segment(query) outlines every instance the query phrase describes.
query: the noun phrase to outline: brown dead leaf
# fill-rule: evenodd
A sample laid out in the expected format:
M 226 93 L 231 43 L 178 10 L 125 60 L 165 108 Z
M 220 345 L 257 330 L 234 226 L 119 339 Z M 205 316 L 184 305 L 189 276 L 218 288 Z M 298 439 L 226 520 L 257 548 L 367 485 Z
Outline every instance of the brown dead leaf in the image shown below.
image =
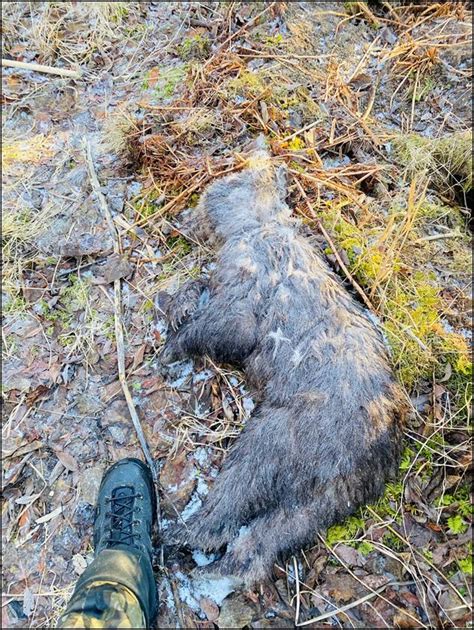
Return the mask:
M 55 450 L 55 453 L 58 459 L 63 465 L 67 469 L 73 472 L 77 472 L 79 470 L 79 466 L 75 458 L 67 452 L 59 450 Z
M 326 578 L 325 587 L 330 597 L 334 599 L 337 602 L 345 603 L 357 598 L 359 596 L 360 584 L 352 576 L 345 574 L 329 574 Z
M 219 607 L 211 599 L 207 598 L 202 598 L 199 603 L 202 611 L 204 612 L 206 616 L 209 621 L 216 621 L 219 616 Z
M 160 75 L 160 68 L 158 67 L 153 67 L 148 73 L 148 86 L 153 89 L 156 85 Z
M 50 392 L 50 388 L 44 385 L 40 385 L 32 391 L 27 394 L 25 401 L 28 407 L 30 407 L 36 402 L 42 398 L 46 396 L 46 394 Z
M 171 515 L 176 515 L 176 509 L 179 513 L 185 507 L 196 485 L 195 469 L 192 461 L 187 459 L 186 454 L 183 450 L 176 458 L 168 458 L 160 474 L 160 482 L 165 494 L 165 500 L 163 503 L 163 507 L 166 512 Z
M 135 370 L 142 364 L 143 360 L 147 347 L 147 343 L 144 343 L 139 347 L 135 353 L 132 366 L 131 365 L 131 369 L 132 373 Z
M 18 447 L 13 449 L 12 451 L 8 452 L 3 451 L 3 458 L 14 457 L 20 457 L 27 454 L 39 449 L 43 446 L 43 442 L 39 440 L 33 440 L 33 441 L 22 445 Z
M 110 383 L 103 388 L 102 395 L 101 397 L 104 402 L 108 402 L 122 391 L 122 387 L 120 382 L 121 381 L 117 380 Z
M 404 611 L 399 611 L 394 615 L 393 619 L 393 623 L 396 628 L 411 628 L 424 627 L 421 621 L 414 611 L 411 610 L 406 612 Z M 414 620 L 417 619 L 419 623 L 418 623 Z
M 18 520 L 18 525 L 20 529 L 22 528 L 30 521 L 31 517 L 30 513 L 30 509 L 26 509 L 20 516 Z
M 350 566 L 363 566 L 366 562 L 366 558 L 358 551 L 352 547 L 348 545 L 342 544 L 338 544 L 335 550 L 336 554 L 347 564 Z

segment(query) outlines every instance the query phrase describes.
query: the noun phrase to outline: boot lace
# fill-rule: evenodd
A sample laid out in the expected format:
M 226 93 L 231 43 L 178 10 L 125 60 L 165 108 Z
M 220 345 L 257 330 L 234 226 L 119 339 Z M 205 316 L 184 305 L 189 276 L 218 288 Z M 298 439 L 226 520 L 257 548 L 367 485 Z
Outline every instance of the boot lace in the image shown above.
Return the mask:
M 110 505 L 110 510 L 105 514 L 106 518 L 110 519 L 109 534 L 107 541 L 107 545 L 115 545 L 122 544 L 136 546 L 134 538 L 137 534 L 134 531 L 133 526 L 140 522 L 133 518 L 135 513 L 141 509 L 135 506 L 135 499 L 142 497 L 139 493 L 135 493 L 131 487 L 121 487 L 113 490 L 112 496 L 106 500 Z

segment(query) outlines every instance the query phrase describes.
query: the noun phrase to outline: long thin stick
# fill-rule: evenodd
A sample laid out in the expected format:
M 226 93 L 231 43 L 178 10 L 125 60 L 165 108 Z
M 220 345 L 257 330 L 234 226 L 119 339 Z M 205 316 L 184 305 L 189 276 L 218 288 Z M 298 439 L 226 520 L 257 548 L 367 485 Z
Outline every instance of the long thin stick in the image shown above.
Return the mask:
M 121 279 L 114 280 L 114 313 L 118 371 L 119 379 L 128 407 L 133 424 L 146 460 L 151 469 L 154 481 L 158 480 L 155 464 L 150 452 L 148 444 L 145 436 L 126 380 L 124 338 L 122 321 L 121 302 Z M 93 163 L 90 143 L 87 141 L 86 148 L 87 161 L 92 187 L 100 204 L 105 216 L 110 231 L 114 240 L 114 249 L 115 253 L 120 254 L 120 244 L 118 234 L 114 224 L 112 216 L 105 197 L 101 191 L 100 186 Z
M 293 178 L 300 192 L 303 197 L 312 217 L 316 222 L 319 229 L 328 243 L 340 267 L 354 288 L 359 294 L 368 308 L 374 312 L 376 312 L 376 310 L 362 288 L 353 277 L 347 268 L 340 255 L 339 254 L 337 249 L 331 238 L 325 229 L 320 219 L 315 215 L 308 198 L 302 186 L 296 177 Z
M 2 58 L 1 63 L 2 67 L 10 67 L 28 70 L 61 76 L 63 77 L 79 79 L 82 75 L 81 71 L 76 71 L 63 68 L 58 68 L 50 66 L 7 59 Z
M 299 617 L 296 615 L 295 626 L 300 627 L 312 624 L 318 622 L 345 612 L 368 601 L 373 598 L 379 595 L 388 587 L 395 586 L 401 586 L 412 585 L 414 581 L 398 582 L 388 582 L 377 589 L 358 599 L 348 604 L 334 610 L 321 614 L 318 616 L 303 622 L 299 622 Z

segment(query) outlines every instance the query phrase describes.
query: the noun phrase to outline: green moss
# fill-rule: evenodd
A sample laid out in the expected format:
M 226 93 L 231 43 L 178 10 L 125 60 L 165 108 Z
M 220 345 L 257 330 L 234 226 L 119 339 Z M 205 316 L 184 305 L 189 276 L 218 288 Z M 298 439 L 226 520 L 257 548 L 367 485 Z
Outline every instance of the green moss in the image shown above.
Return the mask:
M 357 550 L 365 556 L 369 555 L 374 549 L 374 546 L 368 541 L 365 540 L 363 541 L 357 545 Z
M 389 531 L 385 532 L 382 538 L 382 542 L 388 547 L 393 550 L 397 552 L 403 551 L 405 547 L 405 543 L 396 535 Z
M 447 522 L 450 532 L 454 534 L 461 534 L 468 530 L 468 525 L 464 520 L 461 515 L 457 514 L 449 518 L 448 518 Z
M 460 334 L 446 329 L 442 323 L 446 306 L 442 297 L 442 289 L 435 274 L 421 271 L 407 272 L 406 267 L 407 257 L 413 261 L 413 266 L 424 266 L 431 251 L 422 250 L 416 241 L 419 237 L 418 228 L 427 222 L 444 220 L 456 224 L 460 220 L 458 214 L 453 215 L 453 209 L 438 204 L 425 202 L 417 210 L 411 230 L 405 242 L 404 249 L 386 254 L 390 246 L 384 233 L 386 223 L 390 221 L 394 229 L 403 228 L 407 210 L 400 202 L 389 207 L 385 223 L 365 225 L 363 229 L 346 219 L 342 214 L 343 205 L 329 202 L 318 210 L 323 222 L 334 236 L 338 246 L 344 250 L 349 261 L 349 269 L 360 284 L 370 294 L 371 289 L 381 287 L 380 294 L 384 296 L 379 308 L 387 338 L 392 350 L 393 360 L 400 379 L 409 390 L 423 379 L 431 378 L 435 371 L 440 377 L 445 373 L 447 361 L 451 364 L 453 374 L 450 386 L 451 390 L 467 391 L 472 373 L 472 367 L 468 344 Z M 465 246 L 463 242 L 459 247 L 466 257 Z
M 421 174 L 429 178 L 430 182 L 441 191 L 449 193 L 453 184 L 460 185 L 465 192 L 472 188 L 472 131 L 468 130 L 453 133 L 437 139 L 432 139 L 416 134 L 400 134 L 393 141 L 395 159 L 405 168 L 408 175 L 413 177 Z
M 470 488 L 466 485 L 459 485 L 453 494 L 447 492 L 437 499 L 436 504 L 437 507 L 450 507 L 456 510 L 456 514 L 462 519 L 464 518 L 468 519 L 473 516 L 474 507 L 470 499 Z
M 284 39 L 281 33 L 271 36 L 265 36 L 263 39 L 263 43 L 270 47 L 275 47 L 281 45 L 284 41 Z
M 24 298 L 17 296 L 13 296 L 8 300 L 3 309 L 3 315 L 24 315 L 28 310 L 28 304 Z
M 248 70 L 244 70 L 236 77 L 228 81 L 225 86 L 226 90 L 231 97 L 237 97 L 249 100 L 262 96 L 266 90 L 266 87 L 261 76 L 256 72 L 252 72 Z
M 394 518 L 397 522 L 401 519 L 398 513 L 398 506 L 402 498 L 403 492 L 403 488 L 401 483 L 387 483 L 384 494 L 377 502 L 373 509 L 377 514 L 383 518 L 389 517 Z
M 154 304 L 152 300 L 150 299 L 146 299 L 141 306 L 141 310 L 145 312 L 150 311 L 152 311 L 154 308 Z
M 200 194 L 198 193 L 193 193 L 190 197 L 188 201 L 188 207 L 196 207 L 198 203 L 200 198 Z
M 473 558 L 471 554 L 470 555 L 464 558 L 457 561 L 459 568 L 464 574 L 471 576 L 473 575 Z
M 106 339 L 110 341 L 115 342 L 116 338 L 115 329 L 115 320 L 114 316 L 109 316 L 106 320 L 103 325 L 103 333 Z
M 293 138 L 288 142 L 288 149 L 291 151 L 296 151 L 301 150 L 305 148 L 305 144 L 303 140 L 298 136 L 297 136 Z
M 168 238 L 166 242 L 167 246 L 172 249 L 174 254 L 181 257 L 187 254 L 192 250 L 191 246 L 187 240 L 183 237 L 178 235 L 179 236 L 173 236 Z
M 337 542 L 349 541 L 356 537 L 359 531 L 363 526 L 363 520 L 354 516 L 351 516 L 344 521 L 344 523 L 330 527 L 327 531 L 326 538 L 327 545 L 334 546 Z
M 210 42 L 209 38 L 200 34 L 195 35 L 187 38 L 178 46 L 178 54 L 183 60 L 187 61 L 193 59 L 197 59 L 201 60 L 207 58 L 210 52 Z

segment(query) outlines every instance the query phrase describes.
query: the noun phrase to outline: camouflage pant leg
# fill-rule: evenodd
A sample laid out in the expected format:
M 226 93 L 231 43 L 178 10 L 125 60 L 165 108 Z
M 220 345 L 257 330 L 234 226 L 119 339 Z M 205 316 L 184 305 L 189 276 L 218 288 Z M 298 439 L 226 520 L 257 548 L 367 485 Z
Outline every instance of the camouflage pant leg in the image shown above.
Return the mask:
M 137 597 L 127 588 L 121 584 L 117 583 L 99 581 L 86 584 L 75 592 L 65 612 L 61 617 L 58 623 L 58 628 L 82 628 L 86 629 L 103 628 L 146 628 L 146 619 Z

